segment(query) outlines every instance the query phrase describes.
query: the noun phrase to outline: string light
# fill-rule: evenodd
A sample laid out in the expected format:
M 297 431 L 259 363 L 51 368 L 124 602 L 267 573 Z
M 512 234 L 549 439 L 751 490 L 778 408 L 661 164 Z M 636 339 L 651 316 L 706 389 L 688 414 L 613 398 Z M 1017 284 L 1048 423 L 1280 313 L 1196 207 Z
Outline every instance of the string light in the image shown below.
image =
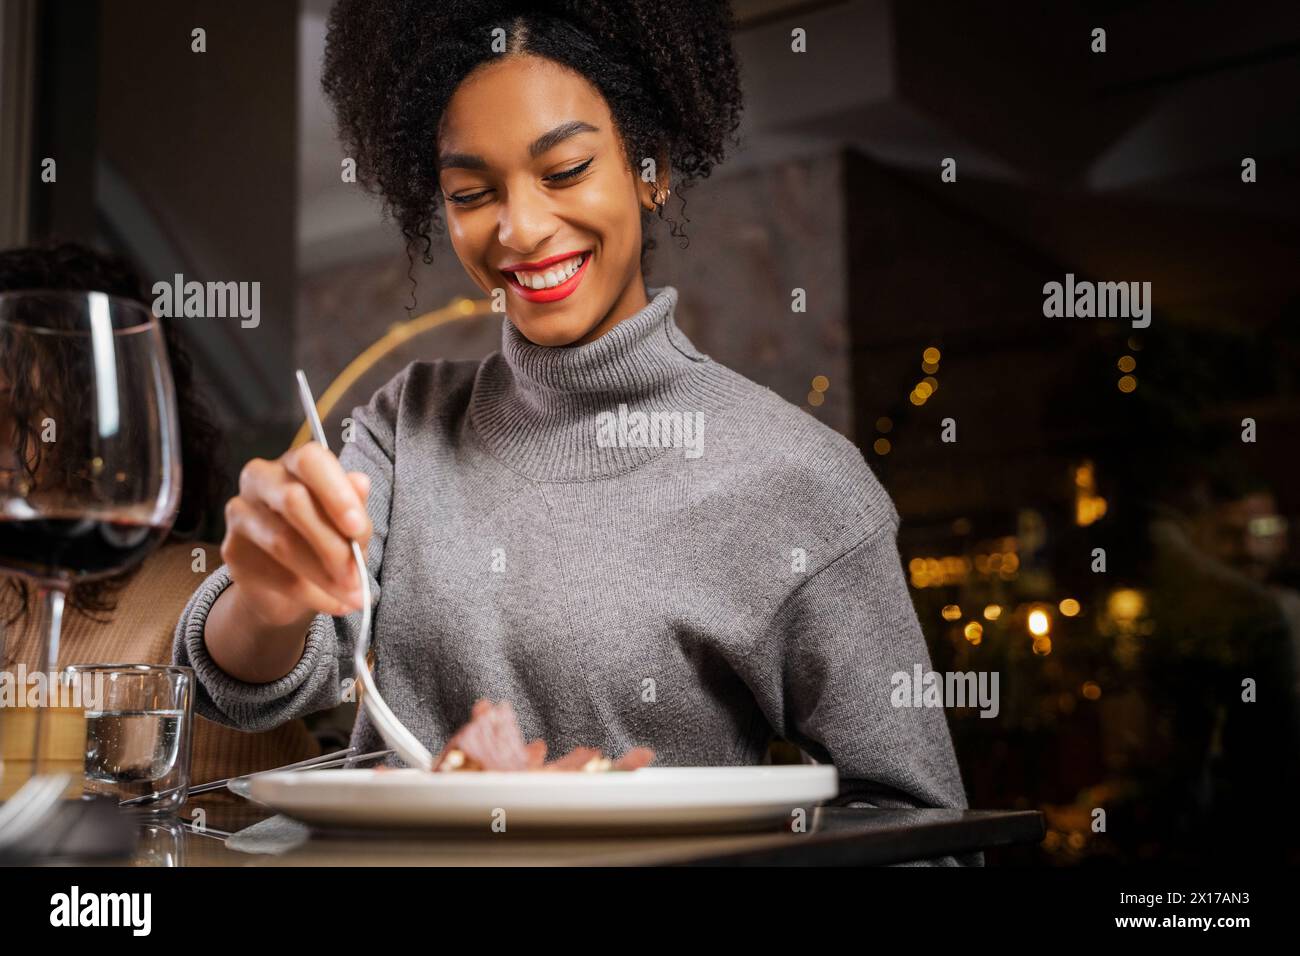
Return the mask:
M 1035 609 L 1028 614 L 1027 625 L 1030 633 L 1038 637 L 1047 635 L 1050 629 L 1050 619 L 1046 612 L 1041 609 Z

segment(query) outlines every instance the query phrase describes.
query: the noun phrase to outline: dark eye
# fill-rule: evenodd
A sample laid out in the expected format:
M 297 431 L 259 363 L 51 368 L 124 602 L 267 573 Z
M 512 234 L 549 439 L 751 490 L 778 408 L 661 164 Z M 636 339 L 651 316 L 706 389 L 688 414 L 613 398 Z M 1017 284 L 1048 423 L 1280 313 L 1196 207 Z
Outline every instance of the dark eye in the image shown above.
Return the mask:
M 579 165 L 555 174 L 545 177 L 546 180 L 552 182 L 568 180 L 579 175 L 589 167 L 595 158 L 593 157 Z
M 485 190 L 472 194 L 455 196 L 451 195 L 446 196 L 447 200 L 454 204 L 461 205 L 473 203 L 487 194 L 491 190 Z
M 588 169 L 594 160 L 594 157 L 572 168 L 544 177 L 547 182 L 562 182 L 578 177 Z M 465 205 L 472 204 L 492 191 L 489 189 L 470 194 L 454 195 L 445 195 L 448 201 L 457 205 Z

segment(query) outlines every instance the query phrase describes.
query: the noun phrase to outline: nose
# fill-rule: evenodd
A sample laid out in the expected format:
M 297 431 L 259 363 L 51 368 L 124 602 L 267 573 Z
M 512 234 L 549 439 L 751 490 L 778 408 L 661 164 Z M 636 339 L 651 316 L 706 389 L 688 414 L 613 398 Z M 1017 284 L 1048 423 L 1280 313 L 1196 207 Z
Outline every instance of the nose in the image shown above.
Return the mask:
M 498 238 L 502 245 L 518 253 L 527 254 L 538 248 L 555 230 L 555 220 L 549 209 L 547 197 L 528 187 L 511 189 L 504 201 L 499 204 Z

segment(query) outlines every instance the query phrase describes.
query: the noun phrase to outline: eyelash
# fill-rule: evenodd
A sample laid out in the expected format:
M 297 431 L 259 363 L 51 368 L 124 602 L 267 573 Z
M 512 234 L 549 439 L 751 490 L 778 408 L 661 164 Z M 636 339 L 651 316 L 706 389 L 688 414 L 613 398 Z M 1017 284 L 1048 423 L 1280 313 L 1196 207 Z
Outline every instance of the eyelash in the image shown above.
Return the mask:
M 587 170 L 594 160 L 593 157 L 580 164 L 567 170 L 545 177 L 546 181 L 561 182 L 575 178 Z M 484 190 L 467 196 L 447 196 L 448 201 L 459 205 L 468 204 L 476 201 L 491 190 Z

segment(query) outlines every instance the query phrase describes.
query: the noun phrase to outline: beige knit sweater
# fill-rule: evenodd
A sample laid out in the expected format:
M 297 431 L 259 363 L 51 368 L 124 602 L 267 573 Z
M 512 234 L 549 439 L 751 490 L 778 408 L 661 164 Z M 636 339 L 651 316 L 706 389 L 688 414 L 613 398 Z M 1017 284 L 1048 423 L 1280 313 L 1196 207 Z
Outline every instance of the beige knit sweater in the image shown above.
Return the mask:
M 91 663 L 171 663 L 173 635 L 180 612 L 208 571 L 222 563 L 217 548 L 195 542 L 173 542 L 164 545 L 141 566 L 117 596 L 117 608 L 104 624 L 69 608 L 64 615 L 58 666 Z M 195 714 L 191 778 L 196 783 L 280 766 L 319 754 L 320 748 L 301 720 L 293 720 L 270 731 L 246 734 L 211 722 Z M 20 609 L 17 596 L 11 587 L 0 589 L 0 668 L 13 672 L 22 662 L 30 672 L 38 668 L 43 637 L 42 614 L 34 588 L 29 588 L 27 609 L 10 623 Z M 196 549 L 204 556 L 200 564 Z

